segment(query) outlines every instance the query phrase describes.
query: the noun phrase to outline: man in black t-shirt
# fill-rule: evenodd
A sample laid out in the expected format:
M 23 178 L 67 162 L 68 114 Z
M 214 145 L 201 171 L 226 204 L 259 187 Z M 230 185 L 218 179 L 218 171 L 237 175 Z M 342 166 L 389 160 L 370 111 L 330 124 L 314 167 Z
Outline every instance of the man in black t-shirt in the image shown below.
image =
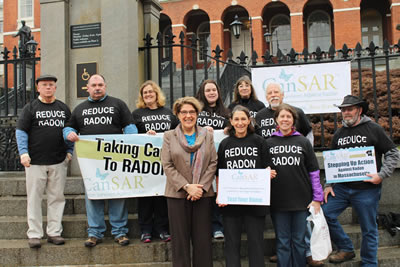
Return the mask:
M 382 127 L 364 115 L 367 111 L 368 103 L 354 96 L 346 95 L 342 104 L 337 106 L 341 109 L 343 120 L 343 127 L 337 130 L 333 137 L 332 144 L 333 149 L 343 149 L 355 147 L 373 146 L 375 149 L 375 154 L 377 169 L 378 173 L 370 174 L 366 174 L 371 178 L 360 182 L 353 182 L 330 184 L 325 185 L 324 195 L 326 204 L 322 206 L 329 228 L 332 241 L 334 242 L 338 249 L 338 253 L 330 256 L 329 261 L 335 263 L 339 263 L 350 260 L 355 257 L 354 248 L 352 242 L 339 223 L 337 218 L 350 204 L 357 213 L 362 232 L 361 255 L 361 265 L 370 266 L 378 266 L 377 255 L 379 233 L 377 227 L 376 218 L 379 201 L 381 193 L 382 181 L 390 176 L 396 167 L 400 157 L 400 153 L 392 141 L 386 134 Z M 386 158 L 382 164 L 382 154 Z
M 47 230 L 48 242 L 58 245 L 64 244 L 64 240 L 61 235 L 63 229 L 61 223 L 65 204 L 64 191 L 67 169 L 67 164 L 72 157 L 73 145 L 67 146 L 64 141 L 62 135 L 62 130 L 66 121 L 70 118 L 71 113 L 68 107 L 62 102 L 56 99 L 55 95 L 57 78 L 52 75 L 41 75 L 36 81 L 39 98 L 33 100 L 24 107 L 17 122 L 16 136 L 21 162 L 25 167 L 26 177 L 28 229 L 27 234 L 29 239 L 28 243 L 31 248 L 40 248 L 41 244 L 40 240 L 43 236 L 42 217 L 42 211 L 41 207 L 44 191 L 46 191 L 47 199 Z
M 283 103 L 284 93 L 281 87 L 278 83 L 270 83 L 266 88 L 266 98 L 269 106 L 264 108 L 258 112 L 255 118 L 256 122 L 258 126 L 257 130 L 257 134 L 261 135 L 262 137 L 266 138 L 270 137 L 272 133 L 276 131 L 276 124 L 274 120 L 274 114 L 276 109 L 279 105 Z M 296 130 L 309 139 L 313 146 L 313 135 L 311 125 L 309 121 L 304 112 L 300 108 L 294 107 L 296 110 L 299 118 L 296 123 Z
M 82 135 L 109 134 L 128 134 L 137 133 L 137 128 L 132 122 L 131 114 L 126 104 L 122 100 L 106 95 L 106 85 L 104 77 L 98 74 L 94 74 L 89 78 L 87 86 L 89 95 L 88 99 L 77 106 L 73 111 L 70 119 L 63 130 L 64 139 L 68 142 L 74 142 L 79 140 L 78 133 Z M 85 247 L 93 247 L 102 241 L 106 227 L 104 216 L 104 200 L 89 200 L 86 194 L 86 209 L 89 228 L 88 229 L 88 238 L 85 242 Z M 130 244 L 127 236 L 128 230 L 128 211 L 125 203 L 125 199 L 108 199 L 109 220 L 112 228 L 111 233 L 115 238 L 115 242 L 118 243 L 123 246 Z

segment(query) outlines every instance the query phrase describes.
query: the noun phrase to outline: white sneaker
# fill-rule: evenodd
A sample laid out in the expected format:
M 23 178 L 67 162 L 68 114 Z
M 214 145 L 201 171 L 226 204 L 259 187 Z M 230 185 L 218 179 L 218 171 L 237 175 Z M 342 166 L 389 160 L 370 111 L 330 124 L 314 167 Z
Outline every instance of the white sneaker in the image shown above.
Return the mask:
M 222 231 L 215 231 L 213 235 L 214 239 L 223 239 L 224 237 L 224 235 Z

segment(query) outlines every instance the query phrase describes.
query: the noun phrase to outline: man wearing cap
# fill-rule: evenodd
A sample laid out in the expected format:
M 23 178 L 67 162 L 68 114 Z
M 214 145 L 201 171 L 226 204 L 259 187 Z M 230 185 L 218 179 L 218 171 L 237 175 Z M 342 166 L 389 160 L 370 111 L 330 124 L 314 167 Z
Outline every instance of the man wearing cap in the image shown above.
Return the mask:
M 133 134 L 138 132 L 136 127 L 132 122 L 132 116 L 126 104 L 122 100 L 106 95 L 106 83 L 104 77 L 99 74 L 94 74 L 89 78 L 87 86 L 89 95 L 88 99 L 77 106 L 73 111 L 71 117 L 63 131 L 65 141 L 74 142 L 79 140 L 78 133 L 82 135 L 109 134 Z M 86 193 L 85 199 L 88 224 L 88 238 L 85 243 L 85 247 L 93 247 L 102 241 L 106 227 L 104 216 L 104 200 L 89 200 Z M 115 241 L 122 246 L 129 245 L 129 240 L 127 236 L 128 230 L 127 224 L 128 222 L 128 211 L 125 203 L 125 199 L 108 199 L 109 218 L 112 229 L 111 234 L 115 237 Z
M 355 257 L 354 248 L 352 242 L 339 223 L 337 218 L 350 204 L 357 213 L 362 232 L 361 253 L 362 266 L 378 266 L 377 256 L 378 242 L 378 233 L 376 220 L 378 205 L 381 193 L 382 181 L 390 176 L 393 172 L 400 158 L 400 153 L 392 141 L 386 134 L 383 128 L 365 115 L 368 109 L 368 103 L 352 95 L 346 95 L 342 104 L 337 106 L 341 110 L 343 127 L 337 130 L 332 141 L 332 148 L 336 149 L 371 146 L 375 147 L 375 154 L 378 173 L 367 174 L 371 179 L 358 182 L 353 182 L 330 184 L 325 184 L 324 196 L 326 204 L 322 206 L 329 228 L 332 240 L 338 248 L 337 252 L 329 257 L 329 261 L 333 263 L 339 263 L 350 260 Z M 381 159 L 383 154 L 385 159 L 383 163 Z
M 28 228 L 27 235 L 29 239 L 28 243 L 31 248 L 40 248 L 41 244 L 40 240 L 43 236 L 41 203 L 43 198 L 43 194 L 46 189 L 47 201 L 47 241 L 56 245 L 60 245 L 64 244 L 64 240 L 61 236 L 63 228 L 61 223 L 65 204 L 64 189 L 67 171 L 67 165 L 72 157 L 73 145 L 66 145 L 63 139 L 62 130 L 66 122 L 70 118 L 71 112 L 67 105 L 56 99 L 55 95 L 57 78 L 52 75 L 42 75 L 36 79 L 37 89 L 39 93 L 39 97 L 26 104 L 21 113 L 17 123 L 16 136 L 18 148 L 22 165 L 25 166 L 26 178 L 27 202 L 27 210 Z

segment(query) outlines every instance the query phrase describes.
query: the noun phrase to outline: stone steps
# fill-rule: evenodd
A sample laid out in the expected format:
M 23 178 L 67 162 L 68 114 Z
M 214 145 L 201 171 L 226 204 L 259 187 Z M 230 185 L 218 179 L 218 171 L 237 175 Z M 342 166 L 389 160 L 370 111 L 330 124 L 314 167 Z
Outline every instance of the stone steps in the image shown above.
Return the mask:
M 24 172 L 0 172 L 0 197 L 7 196 L 26 196 L 26 181 Z M 66 182 L 64 193 L 66 195 L 84 195 L 84 188 L 83 181 L 82 177 L 67 177 Z
M 68 177 L 65 186 L 66 205 L 63 220 L 63 235 L 66 239 L 66 244 L 62 246 L 56 246 L 48 243 L 43 239 L 41 249 L 30 249 L 27 244 L 26 233 L 27 229 L 25 176 L 23 172 L 0 173 L 0 266 L 53 266 L 57 265 L 72 266 L 99 266 L 98 264 L 105 266 L 123 266 L 142 267 L 153 266 L 158 267 L 171 266 L 171 250 L 170 245 L 157 240 L 149 244 L 142 244 L 139 240 L 139 227 L 137 219 L 137 199 L 128 199 L 129 219 L 128 225 L 131 244 L 126 247 L 121 247 L 113 241 L 110 235 L 110 226 L 106 215 L 107 228 L 106 237 L 103 243 L 92 249 L 85 248 L 83 243 L 87 236 L 86 230 L 87 226 L 84 198 L 84 189 L 82 177 Z M 392 238 L 386 230 L 380 229 L 379 234 L 380 243 L 379 254 L 379 266 L 400 266 L 400 232 Z M 399 182 L 394 179 L 385 182 L 379 211 L 389 211 L 400 212 L 397 190 Z M 360 246 L 361 238 L 360 228 L 357 224 L 357 215 L 349 207 L 340 217 L 340 221 L 352 240 L 357 250 Z M 277 266 L 268 262 L 268 255 L 272 255 L 275 244 L 275 237 L 269 216 L 267 216 L 264 237 L 266 248 L 265 252 L 266 258 L 266 266 Z M 214 267 L 224 267 L 223 241 L 213 241 Z M 243 258 L 242 267 L 249 266 L 247 259 L 247 240 L 243 234 L 241 253 Z M 360 261 L 359 256 L 352 261 L 339 265 L 326 264 L 325 266 L 359 266 Z M 46 214 L 46 196 L 42 205 L 44 215 Z M 46 215 L 42 219 L 46 228 Z
M 4 196 L 0 198 L 0 216 L 27 216 L 27 196 Z M 85 201 L 85 195 L 65 195 L 66 202 L 64 210 L 64 215 L 82 214 L 86 214 Z M 132 214 L 137 213 L 137 198 L 131 198 L 127 200 L 128 212 Z M 42 202 L 42 213 L 45 217 L 47 214 L 47 200 L 46 195 Z M 106 205 L 106 213 L 108 210 L 107 203 Z
M 111 239 L 105 239 L 104 242 L 93 248 L 87 248 L 83 246 L 83 240 L 73 239 L 68 239 L 65 245 L 61 246 L 56 246 L 42 241 L 42 248 L 38 249 L 29 249 L 26 241 L 18 240 L 12 240 L 8 241 L 0 240 L 0 266 L 58 266 L 62 265 L 75 266 L 98 266 L 102 264 L 106 266 L 171 266 L 171 244 L 158 241 L 146 244 L 142 244 L 137 240 L 132 240 L 130 245 L 122 247 L 117 244 Z M 378 252 L 379 266 L 399 266 L 400 262 L 399 254 L 400 250 L 400 246 L 392 246 L 390 247 L 380 247 Z M 223 241 L 213 241 L 213 247 L 214 267 L 221 267 L 225 266 L 223 252 Z M 351 261 L 338 265 L 328 263 L 324 266 L 359 266 L 360 263 L 359 250 L 356 250 L 356 258 Z M 249 266 L 247 259 L 243 256 L 242 267 Z M 265 257 L 266 266 L 277 266 L 268 262 L 268 256 Z

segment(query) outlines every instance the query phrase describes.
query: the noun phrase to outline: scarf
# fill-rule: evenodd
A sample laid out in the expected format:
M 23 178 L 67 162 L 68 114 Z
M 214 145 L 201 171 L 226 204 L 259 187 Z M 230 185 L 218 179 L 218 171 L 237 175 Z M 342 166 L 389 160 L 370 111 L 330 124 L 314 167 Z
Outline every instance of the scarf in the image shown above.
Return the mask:
M 193 162 L 191 166 L 193 178 L 193 183 L 198 184 L 200 180 L 200 176 L 203 164 L 205 152 L 205 147 L 204 141 L 207 134 L 207 129 L 196 126 L 196 140 L 193 146 L 188 145 L 187 139 L 185 137 L 180 124 L 175 129 L 177 134 L 179 143 L 184 150 L 189 153 L 195 153 L 194 155 Z

